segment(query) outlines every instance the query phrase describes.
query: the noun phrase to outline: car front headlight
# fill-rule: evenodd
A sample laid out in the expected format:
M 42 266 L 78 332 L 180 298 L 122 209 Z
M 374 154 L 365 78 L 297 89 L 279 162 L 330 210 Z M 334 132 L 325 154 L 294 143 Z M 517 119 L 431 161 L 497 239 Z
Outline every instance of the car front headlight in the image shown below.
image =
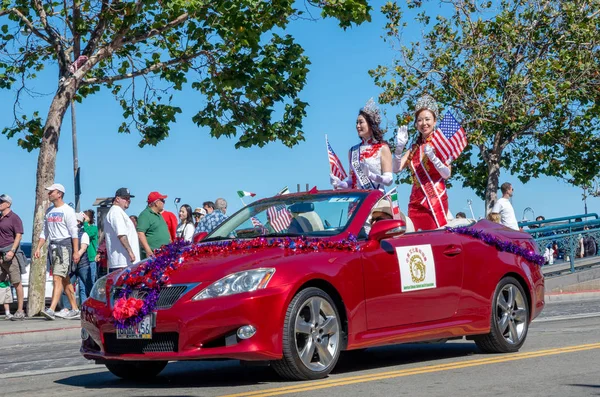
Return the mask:
M 100 301 L 107 303 L 106 302 L 106 295 L 107 297 L 106 284 L 108 276 L 107 274 L 106 276 L 102 277 L 96 281 L 90 293 L 90 298 Z
M 213 283 L 194 296 L 192 300 L 196 301 L 204 299 L 231 295 L 239 293 L 248 292 L 266 288 L 268 283 L 275 272 L 275 268 L 261 268 L 231 274 Z

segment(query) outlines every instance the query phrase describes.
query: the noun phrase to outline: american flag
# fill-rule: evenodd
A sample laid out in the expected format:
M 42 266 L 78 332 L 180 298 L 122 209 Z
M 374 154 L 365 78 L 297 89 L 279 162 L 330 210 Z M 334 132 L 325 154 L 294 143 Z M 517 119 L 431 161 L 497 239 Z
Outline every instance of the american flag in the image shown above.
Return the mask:
M 344 181 L 347 177 L 347 174 L 342 164 L 330 145 L 326 134 L 326 144 L 327 148 L 331 174 Z
M 431 142 L 443 162 L 447 162 L 449 158 L 456 159 L 467 145 L 466 133 L 450 112 L 447 112 L 444 118 L 442 119 L 438 128 L 435 132 Z
M 280 204 L 269 207 L 266 212 L 269 222 L 273 228 L 277 233 L 287 229 L 291 223 L 292 217 L 287 208 L 284 204 Z
M 259 219 L 256 217 L 251 217 L 251 221 L 253 226 L 256 227 L 261 227 L 263 226 Z

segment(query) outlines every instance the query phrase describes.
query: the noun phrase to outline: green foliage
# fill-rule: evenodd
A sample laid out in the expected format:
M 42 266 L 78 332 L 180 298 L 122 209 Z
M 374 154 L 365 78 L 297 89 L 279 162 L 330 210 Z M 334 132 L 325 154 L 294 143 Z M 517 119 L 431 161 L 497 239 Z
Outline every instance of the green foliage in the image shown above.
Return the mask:
M 274 1 L 254 0 L 164 0 L 129 2 L 106 2 L 99 0 L 82 0 L 75 2 L 43 2 L 39 0 L 3 0 L 0 12 L 0 87 L 27 94 L 29 85 L 43 68 L 58 68 L 59 86 L 55 99 L 64 93 L 79 102 L 107 87 L 123 109 L 124 121 L 118 132 L 129 133 L 135 130 L 141 134 L 140 146 L 155 145 L 167 137 L 181 110 L 172 103 L 175 92 L 190 86 L 199 92 L 197 103 L 201 105 L 192 120 L 200 127 L 209 127 L 212 137 L 237 137 L 236 147 L 262 146 L 270 142 L 279 141 L 290 147 L 303 140 L 302 124 L 307 104 L 298 97 L 306 82 L 309 62 L 302 49 L 291 36 L 276 33 L 285 30 L 289 22 L 313 8 L 320 11 L 322 17 L 336 18 L 343 29 L 369 20 L 371 8 L 365 0 L 334 0 L 300 3 L 289 0 Z M 29 119 L 15 115 L 15 124 L 2 130 L 7 137 L 24 136 L 18 143 L 29 150 L 40 145 L 44 123 L 37 116 Z M 78 47 L 89 60 L 73 75 L 67 69 L 77 56 Z M 47 118 L 63 120 L 65 105 L 51 108 L 59 116 Z M 77 88 L 72 94 L 62 89 L 68 86 Z
M 399 4 L 390 2 L 381 8 L 388 21 L 386 40 L 398 46 L 401 54 L 392 65 L 378 67 L 370 72 L 377 85 L 383 89 L 379 101 L 412 108 L 414 100 L 423 93 L 433 94 L 441 105 L 456 112 L 468 134 L 470 144 L 464 154 L 453 165 L 453 175 L 466 186 L 474 189 L 480 197 L 490 200 L 498 185 L 499 166 L 524 181 L 544 175 L 570 179 L 577 185 L 600 174 L 600 137 L 598 133 L 600 97 L 599 51 L 600 3 L 593 0 L 577 0 L 570 2 L 544 0 L 533 2 L 522 0 L 506 0 L 499 2 L 452 1 L 448 2 L 442 12 L 434 6 L 436 17 L 429 16 L 427 11 L 432 3 L 409 2 L 409 7 L 418 13 L 417 20 L 423 25 L 423 38 L 407 45 L 400 39 L 406 25 Z

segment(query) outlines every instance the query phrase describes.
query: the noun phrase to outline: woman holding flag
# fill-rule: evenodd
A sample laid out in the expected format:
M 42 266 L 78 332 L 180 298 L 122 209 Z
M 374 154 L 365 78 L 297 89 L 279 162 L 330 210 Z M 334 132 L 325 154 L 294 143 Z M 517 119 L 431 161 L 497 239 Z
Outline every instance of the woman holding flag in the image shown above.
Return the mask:
M 383 138 L 383 133 L 380 128 L 381 115 L 372 97 L 359 112 L 356 123 L 356 129 L 361 142 L 351 148 L 349 153 L 350 167 L 350 175 L 345 181 L 341 175 L 330 174 L 330 181 L 335 190 L 348 188 L 359 189 L 379 189 L 383 191 L 385 186 L 390 186 L 393 180 L 392 167 L 392 156 L 389 147 Z M 330 150 L 330 163 L 332 154 Z
M 400 155 L 408 140 L 408 133 L 406 127 L 398 128 L 397 143 L 393 161 L 395 172 L 399 172 L 408 166 L 412 175 L 413 185 L 408 206 L 408 215 L 417 230 L 431 230 L 447 225 L 448 199 L 444 180 L 450 178 L 452 156 L 447 157 L 445 161 L 441 161 L 434 139 L 436 139 L 436 124 L 438 117 L 438 106 L 432 97 L 425 95 L 418 100 L 415 109 L 415 126 L 420 134 L 409 151 Z

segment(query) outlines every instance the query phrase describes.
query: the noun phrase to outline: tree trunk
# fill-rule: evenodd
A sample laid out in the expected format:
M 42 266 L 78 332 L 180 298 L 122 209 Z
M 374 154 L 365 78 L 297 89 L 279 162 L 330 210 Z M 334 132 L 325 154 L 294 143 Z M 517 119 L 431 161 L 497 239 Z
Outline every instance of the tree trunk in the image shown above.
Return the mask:
M 488 170 L 488 175 L 486 188 L 485 195 L 485 205 L 486 211 L 485 210 L 486 217 L 490 213 L 497 200 L 497 193 L 499 186 L 500 164 L 499 165 L 500 155 L 498 154 L 492 153 L 487 160 Z
M 36 197 L 34 211 L 34 220 L 32 240 L 32 250 L 35 251 L 43 225 L 45 214 L 49 204 L 46 188 L 54 182 L 57 152 L 61 126 L 65 114 L 76 88 L 76 83 L 73 78 L 67 78 L 64 84 L 60 86 L 51 104 L 44 129 L 38 160 L 36 180 Z M 38 314 L 44 308 L 45 302 L 46 272 L 46 244 L 42 247 L 40 258 L 35 260 L 32 254 L 32 261 L 30 269 L 28 299 L 28 316 L 32 317 Z

